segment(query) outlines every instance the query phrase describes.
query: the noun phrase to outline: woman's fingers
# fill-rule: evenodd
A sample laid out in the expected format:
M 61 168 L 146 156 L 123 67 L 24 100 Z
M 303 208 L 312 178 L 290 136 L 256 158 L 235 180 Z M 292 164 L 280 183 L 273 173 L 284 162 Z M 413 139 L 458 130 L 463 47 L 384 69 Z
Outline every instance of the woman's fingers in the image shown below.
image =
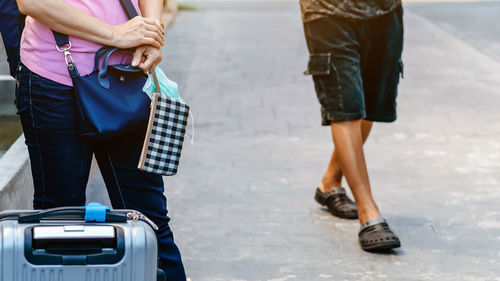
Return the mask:
M 165 38 L 162 29 L 161 31 L 161 26 L 157 23 L 159 22 L 146 18 L 139 18 L 141 24 L 140 28 L 141 27 L 140 31 L 144 36 L 155 38 L 153 39 L 157 40 L 163 47 Z
M 153 69 L 154 63 L 155 61 L 149 55 L 139 66 L 143 71 L 147 72 Z
M 114 26 L 113 29 L 113 45 L 120 48 L 131 48 L 143 45 L 150 45 L 159 48 L 164 45 L 165 38 L 160 25 L 156 21 L 138 16 L 123 24 Z
M 157 41 L 163 46 L 164 44 L 164 39 L 161 37 L 155 32 L 151 31 L 147 31 L 144 35 L 147 37 L 152 38 Z
M 146 29 L 152 32 L 154 32 L 164 41 L 165 39 L 163 31 L 162 32 L 161 27 L 159 30 L 158 26 L 154 25 L 147 25 Z
M 161 48 L 161 47 L 160 43 L 156 40 L 152 38 L 146 38 L 148 37 L 144 38 L 141 42 L 143 42 L 137 45 L 148 45 L 152 46 L 156 48 Z
M 163 34 L 163 29 L 161 25 L 161 22 L 157 20 L 153 20 L 148 18 L 144 18 L 146 23 L 153 25 L 155 25 Z
M 164 31 L 159 20 L 154 20 L 147 18 L 141 18 L 143 21 L 147 30 L 153 31 L 157 33 L 161 36 L 163 37 L 164 33 Z
M 150 46 L 145 46 L 140 48 L 144 48 L 143 57 L 141 62 L 138 67 L 144 71 L 145 72 L 151 71 L 154 67 L 160 63 L 162 59 L 161 50 Z
M 143 58 L 143 56 L 145 49 L 144 47 L 138 47 L 134 52 L 132 61 L 131 65 L 135 67 L 139 66 Z

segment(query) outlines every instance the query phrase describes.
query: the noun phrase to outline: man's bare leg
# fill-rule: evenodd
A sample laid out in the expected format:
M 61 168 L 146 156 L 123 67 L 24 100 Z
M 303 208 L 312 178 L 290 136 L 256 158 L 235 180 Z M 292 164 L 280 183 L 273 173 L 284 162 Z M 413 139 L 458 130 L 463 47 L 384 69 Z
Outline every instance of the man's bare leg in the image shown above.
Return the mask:
M 332 122 L 331 126 L 333 139 L 334 140 L 336 153 L 334 155 L 340 165 L 340 169 L 344 174 L 354 196 L 358 212 L 358 216 L 359 220 L 362 224 L 372 218 L 380 216 L 379 210 L 372 196 L 363 148 L 363 139 L 361 127 L 363 120 L 355 120 L 357 121 Z M 368 136 L 369 130 L 365 130 Z
M 340 167 L 340 164 L 337 153 L 337 149 L 334 149 L 327 170 L 324 175 L 320 183 L 319 188 L 321 192 L 325 193 L 330 191 L 337 187 L 341 186 L 342 184 L 343 173 Z M 365 143 L 368 137 L 372 127 L 373 123 L 374 122 L 370 121 L 362 120 L 360 128 L 363 140 L 363 143 Z

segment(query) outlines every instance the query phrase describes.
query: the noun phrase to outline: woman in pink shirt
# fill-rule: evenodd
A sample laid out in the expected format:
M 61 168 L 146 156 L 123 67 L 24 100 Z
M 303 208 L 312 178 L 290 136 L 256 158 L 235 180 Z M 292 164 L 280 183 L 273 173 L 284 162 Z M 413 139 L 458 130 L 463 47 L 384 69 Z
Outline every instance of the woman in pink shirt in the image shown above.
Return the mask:
M 155 67 L 162 59 L 160 47 L 164 45 L 163 29 L 160 23 L 163 0 L 131 0 L 141 15 L 129 21 L 119 0 L 17 0 L 20 11 L 28 16 L 21 40 L 21 62 L 17 70 L 16 104 L 23 128 L 29 152 L 34 184 L 34 209 L 42 209 L 64 206 L 81 206 L 85 204 L 85 192 L 93 155 L 98 163 L 114 208 L 138 210 L 154 221 L 159 228 L 157 234 L 161 267 L 167 275 L 167 280 L 186 280 L 180 253 L 174 241 L 167 214 L 162 176 L 140 171 L 136 168 L 141 150 L 145 128 L 107 141 L 92 141 L 79 137 L 76 125 L 75 101 L 72 84 L 63 55 L 58 50 L 51 30 L 68 35 L 72 45 L 71 52 L 81 76 L 91 72 L 96 51 L 103 46 L 112 46 L 124 49 L 134 48 L 133 53 L 122 52 L 111 57 L 110 64 L 130 62 L 146 72 Z

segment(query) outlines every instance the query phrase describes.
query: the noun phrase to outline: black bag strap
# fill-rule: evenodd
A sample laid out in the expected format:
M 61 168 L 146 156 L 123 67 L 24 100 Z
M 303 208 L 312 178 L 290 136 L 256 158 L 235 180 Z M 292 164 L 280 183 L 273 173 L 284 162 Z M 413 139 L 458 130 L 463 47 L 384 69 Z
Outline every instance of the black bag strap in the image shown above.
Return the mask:
M 53 35 L 55 39 L 56 43 L 57 46 L 62 48 L 64 46 L 70 44 L 68 36 L 52 30 Z
M 60 50 L 62 51 L 66 50 L 62 47 L 69 45 L 68 49 L 69 47 L 70 49 L 71 45 L 68 36 L 52 30 L 53 35 L 55 39 L 57 45 Z M 137 16 L 138 14 L 131 0 L 120 0 L 120 2 L 127 15 L 129 19 L 131 19 Z
M 121 4 L 127 15 L 129 19 L 131 19 L 139 15 L 135 8 L 131 0 L 120 0 Z

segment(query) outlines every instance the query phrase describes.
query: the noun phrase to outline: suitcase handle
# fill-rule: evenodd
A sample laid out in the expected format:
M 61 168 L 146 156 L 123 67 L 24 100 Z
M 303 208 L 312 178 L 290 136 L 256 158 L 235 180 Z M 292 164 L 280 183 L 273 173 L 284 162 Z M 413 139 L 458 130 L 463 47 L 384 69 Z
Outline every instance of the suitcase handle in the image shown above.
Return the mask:
M 26 228 L 24 232 L 24 248 L 25 258 L 31 263 L 35 265 L 86 265 L 109 264 L 116 264 L 123 258 L 125 251 L 125 234 L 121 227 L 113 227 L 113 235 L 104 235 L 100 238 L 86 235 L 69 235 L 66 237 L 57 231 L 49 230 L 57 235 L 39 235 L 35 237 L 36 226 Z M 91 228 L 100 226 L 88 226 Z M 59 226 L 50 226 L 54 228 Z M 76 227 L 72 224 L 71 227 Z M 72 231 L 72 229 L 67 230 Z
M 71 220 L 78 219 L 85 220 L 85 207 L 59 207 L 45 210 L 32 214 L 20 215 L 18 219 L 19 223 L 39 223 L 43 219 L 49 218 L 53 218 L 57 217 L 58 220 Z M 106 215 L 106 222 L 126 222 L 127 218 L 125 214 L 114 214 L 107 210 Z

